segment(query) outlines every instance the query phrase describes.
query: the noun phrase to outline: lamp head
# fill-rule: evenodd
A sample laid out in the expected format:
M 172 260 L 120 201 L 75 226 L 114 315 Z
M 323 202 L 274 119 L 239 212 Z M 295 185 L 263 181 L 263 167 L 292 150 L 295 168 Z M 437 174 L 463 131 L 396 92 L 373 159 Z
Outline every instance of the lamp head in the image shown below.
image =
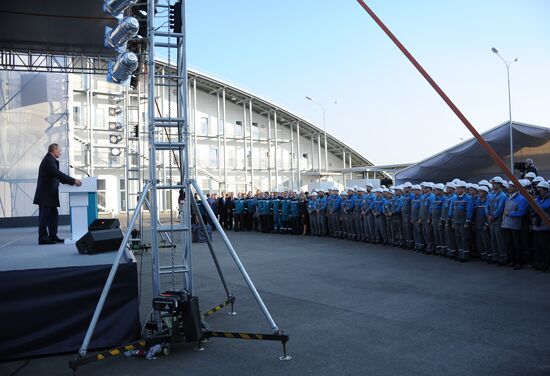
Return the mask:
M 306 99 L 312 101 L 313 101 L 313 98 L 309 96 L 306 96 Z
M 491 50 L 493 53 L 497 54 L 500 52 L 494 47 L 492 47 Z

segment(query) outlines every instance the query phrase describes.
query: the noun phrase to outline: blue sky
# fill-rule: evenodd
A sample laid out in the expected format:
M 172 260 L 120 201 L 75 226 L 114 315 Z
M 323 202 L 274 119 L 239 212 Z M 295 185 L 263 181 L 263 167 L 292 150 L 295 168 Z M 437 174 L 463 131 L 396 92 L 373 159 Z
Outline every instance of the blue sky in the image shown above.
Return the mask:
M 304 98 L 308 95 L 325 104 L 327 111 L 327 131 L 377 164 L 415 162 L 468 138 L 470 134 L 432 89 L 355 0 L 232 0 L 187 0 L 188 61 L 190 66 L 228 81 L 269 99 L 322 127 L 322 110 Z M 505 64 L 489 50 L 494 45 L 506 59 L 520 58 L 511 68 L 513 120 L 550 127 L 550 1 L 539 0 L 427 1 L 399 1 L 366 0 L 369 5 L 446 92 L 480 132 L 489 129 L 509 119 Z

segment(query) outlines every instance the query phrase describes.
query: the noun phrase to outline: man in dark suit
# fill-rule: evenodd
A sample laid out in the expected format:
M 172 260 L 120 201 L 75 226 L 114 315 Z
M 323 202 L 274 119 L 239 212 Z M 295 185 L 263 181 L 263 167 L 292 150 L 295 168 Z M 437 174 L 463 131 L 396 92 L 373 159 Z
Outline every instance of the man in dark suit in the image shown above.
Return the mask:
M 217 200 L 217 210 L 219 217 L 219 221 L 222 227 L 226 228 L 227 224 L 227 214 L 226 210 L 225 205 L 224 193 L 222 192 L 220 196 Z
M 61 150 L 58 144 L 51 144 L 48 148 L 48 152 L 40 164 L 36 190 L 33 203 L 39 206 L 39 244 L 50 244 L 61 243 L 65 241 L 57 236 L 58 222 L 58 212 L 57 207 L 60 207 L 58 183 L 81 186 L 81 181 L 73 178 L 59 171 L 59 161 L 57 160 L 61 155 Z

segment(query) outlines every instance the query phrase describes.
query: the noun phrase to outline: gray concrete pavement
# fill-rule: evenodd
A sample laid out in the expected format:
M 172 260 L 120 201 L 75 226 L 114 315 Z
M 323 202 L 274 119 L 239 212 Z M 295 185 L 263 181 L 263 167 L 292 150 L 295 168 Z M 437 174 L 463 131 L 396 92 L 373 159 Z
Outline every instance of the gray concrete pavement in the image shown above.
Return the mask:
M 171 356 L 152 361 L 120 358 L 85 366 L 78 373 L 83 375 L 284 375 L 550 375 L 550 275 L 527 269 L 517 271 L 476 262 L 462 264 L 445 259 L 398 249 L 339 240 L 296 236 L 230 232 L 230 238 L 277 323 L 290 334 L 289 351 L 294 358 L 290 363 L 277 360 L 281 352 L 280 343 L 216 339 L 212 339 L 201 354 L 194 352 L 191 345 L 177 345 Z M 228 281 L 237 298 L 237 316 L 228 316 L 224 310 L 208 320 L 212 329 L 269 332 L 269 328 L 218 236 L 214 234 L 214 242 Z M 195 283 L 202 310 L 224 301 L 224 293 L 205 244 L 194 246 Z M 67 364 L 72 355 L 61 355 L 32 360 L 18 375 L 70 375 Z M 144 254 L 143 262 L 142 319 L 150 309 L 151 290 L 149 256 Z M 0 375 L 8 374 L 24 362 L 0 363 Z M 162 250 L 162 259 L 169 260 L 168 250 Z

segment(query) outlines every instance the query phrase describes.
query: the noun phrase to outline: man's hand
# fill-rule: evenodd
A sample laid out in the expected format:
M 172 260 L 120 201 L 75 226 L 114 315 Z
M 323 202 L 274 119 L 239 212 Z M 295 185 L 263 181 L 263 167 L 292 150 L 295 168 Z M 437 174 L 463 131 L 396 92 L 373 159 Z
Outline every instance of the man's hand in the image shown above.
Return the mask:
M 81 180 L 77 179 L 75 179 L 74 185 L 79 186 L 83 185 L 82 184 Z

